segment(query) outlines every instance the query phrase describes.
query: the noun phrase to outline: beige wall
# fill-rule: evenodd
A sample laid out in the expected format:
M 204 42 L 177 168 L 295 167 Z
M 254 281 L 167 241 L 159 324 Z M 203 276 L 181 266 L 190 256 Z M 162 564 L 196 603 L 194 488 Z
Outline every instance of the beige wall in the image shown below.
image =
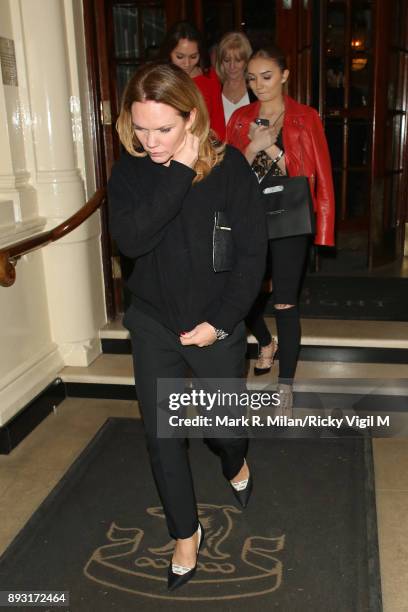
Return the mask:
M 95 183 L 92 154 L 91 129 L 81 1 L 77 0 L 0 0 L 0 36 L 14 41 L 16 54 L 18 85 L 0 82 L 0 247 L 30 235 L 46 227 L 53 227 L 79 209 L 94 191 Z M 106 321 L 100 242 L 99 213 L 60 242 L 24 257 L 17 265 L 17 282 L 12 288 L 0 288 L 0 426 L 6 422 L 58 375 L 64 365 L 87 365 L 100 354 L 99 329 Z

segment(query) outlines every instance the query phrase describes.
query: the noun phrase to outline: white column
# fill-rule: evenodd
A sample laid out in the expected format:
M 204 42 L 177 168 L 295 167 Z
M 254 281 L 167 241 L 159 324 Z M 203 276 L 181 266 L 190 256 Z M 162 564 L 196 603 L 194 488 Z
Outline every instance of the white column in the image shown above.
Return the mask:
M 0 83 L 0 198 L 0 241 L 11 239 L 26 227 L 41 226 L 38 214 L 35 189 L 29 184 L 30 179 L 25 152 L 24 125 L 27 119 L 26 109 L 21 96 L 24 80 L 24 68 L 19 61 L 18 53 L 19 43 L 19 32 L 12 18 L 12 12 L 16 8 L 8 2 L 1 2 L 0 7 L 0 36 L 4 45 L 3 50 L 7 55 L 8 69 L 4 71 Z
M 0 183 L 0 241 L 2 235 L 14 226 L 15 218 L 14 208 L 17 204 L 17 194 L 14 189 L 15 181 L 13 170 L 8 130 L 7 114 L 4 93 L 4 87 L 0 83 L 0 156 L 1 160 Z
M 67 31 L 65 25 L 63 0 L 20 0 L 25 44 L 36 168 L 36 183 L 40 213 L 50 221 L 50 226 L 54 226 L 74 213 L 86 202 L 83 182 L 76 161 L 70 105 L 70 69 L 67 51 Z M 52 333 L 54 339 L 59 345 L 67 365 L 88 365 L 100 352 L 98 330 L 105 320 L 104 303 L 99 240 L 100 232 L 99 213 L 61 241 L 43 249 Z

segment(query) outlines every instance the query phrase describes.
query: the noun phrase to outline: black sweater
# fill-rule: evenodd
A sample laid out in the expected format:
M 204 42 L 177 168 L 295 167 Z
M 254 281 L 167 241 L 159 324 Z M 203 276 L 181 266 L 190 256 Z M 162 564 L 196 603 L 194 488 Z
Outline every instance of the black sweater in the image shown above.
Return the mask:
M 127 285 L 133 294 L 133 305 L 162 323 L 176 333 L 190 330 L 198 324 L 205 321 L 230 333 L 246 315 L 256 297 L 264 273 L 267 238 L 265 217 L 260 198 L 258 184 L 247 162 L 239 151 L 228 146 L 224 159 L 204 180 L 192 185 L 195 172 L 184 164 L 172 161 L 168 167 L 154 163 L 149 157 L 137 158 L 125 152 L 114 166 L 108 185 L 111 235 L 124 255 L 135 260 L 134 268 Z M 232 271 L 215 273 L 212 264 L 214 213 L 220 210 L 227 211 L 234 241 L 235 261 Z

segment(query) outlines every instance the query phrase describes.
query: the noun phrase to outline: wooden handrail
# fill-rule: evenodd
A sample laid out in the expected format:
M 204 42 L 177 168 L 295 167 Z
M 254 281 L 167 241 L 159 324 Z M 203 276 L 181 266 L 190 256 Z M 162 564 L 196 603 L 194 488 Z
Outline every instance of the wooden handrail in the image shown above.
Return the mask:
M 16 277 L 16 272 L 15 267 L 19 258 L 28 253 L 43 247 L 60 239 L 75 229 L 85 221 L 104 203 L 106 196 L 106 192 L 103 188 L 96 191 L 90 200 L 79 210 L 65 221 L 54 228 L 0 249 L 0 285 L 4 287 L 9 287 L 14 284 Z

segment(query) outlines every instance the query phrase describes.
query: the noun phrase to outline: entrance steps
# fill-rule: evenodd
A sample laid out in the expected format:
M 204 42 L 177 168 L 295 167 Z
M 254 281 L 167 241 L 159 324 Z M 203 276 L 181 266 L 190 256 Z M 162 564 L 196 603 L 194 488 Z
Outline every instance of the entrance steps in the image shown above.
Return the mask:
M 302 324 L 302 343 L 296 377 L 295 390 L 304 392 L 327 389 L 330 393 L 337 387 L 344 393 L 344 384 L 339 381 L 348 380 L 347 392 L 366 392 L 374 385 L 379 387 L 379 394 L 408 395 L 408 322 L 335 320 L 319 319 L 303 319 Z M 106 397 L 131 399 L 135 397 L 131 351 L 129 332 L 122 326 L 121 321 L 117 320 L 105 326 L 100 333 L 103 352 L 89 367 L 65 367 L 59 375 L 67 387 L 68 395 L 91 397 Z M 257 345 L 255 337 L 248 335 L 248 387 L 272 385 L 278 376 L 278 365 L 276 361 L 269 375 L 258 377 L 253 376 L 253 363 L 257 354 Z M 268 317 L 267 322 L 272 334 L 276 333 L 274 318 Z

